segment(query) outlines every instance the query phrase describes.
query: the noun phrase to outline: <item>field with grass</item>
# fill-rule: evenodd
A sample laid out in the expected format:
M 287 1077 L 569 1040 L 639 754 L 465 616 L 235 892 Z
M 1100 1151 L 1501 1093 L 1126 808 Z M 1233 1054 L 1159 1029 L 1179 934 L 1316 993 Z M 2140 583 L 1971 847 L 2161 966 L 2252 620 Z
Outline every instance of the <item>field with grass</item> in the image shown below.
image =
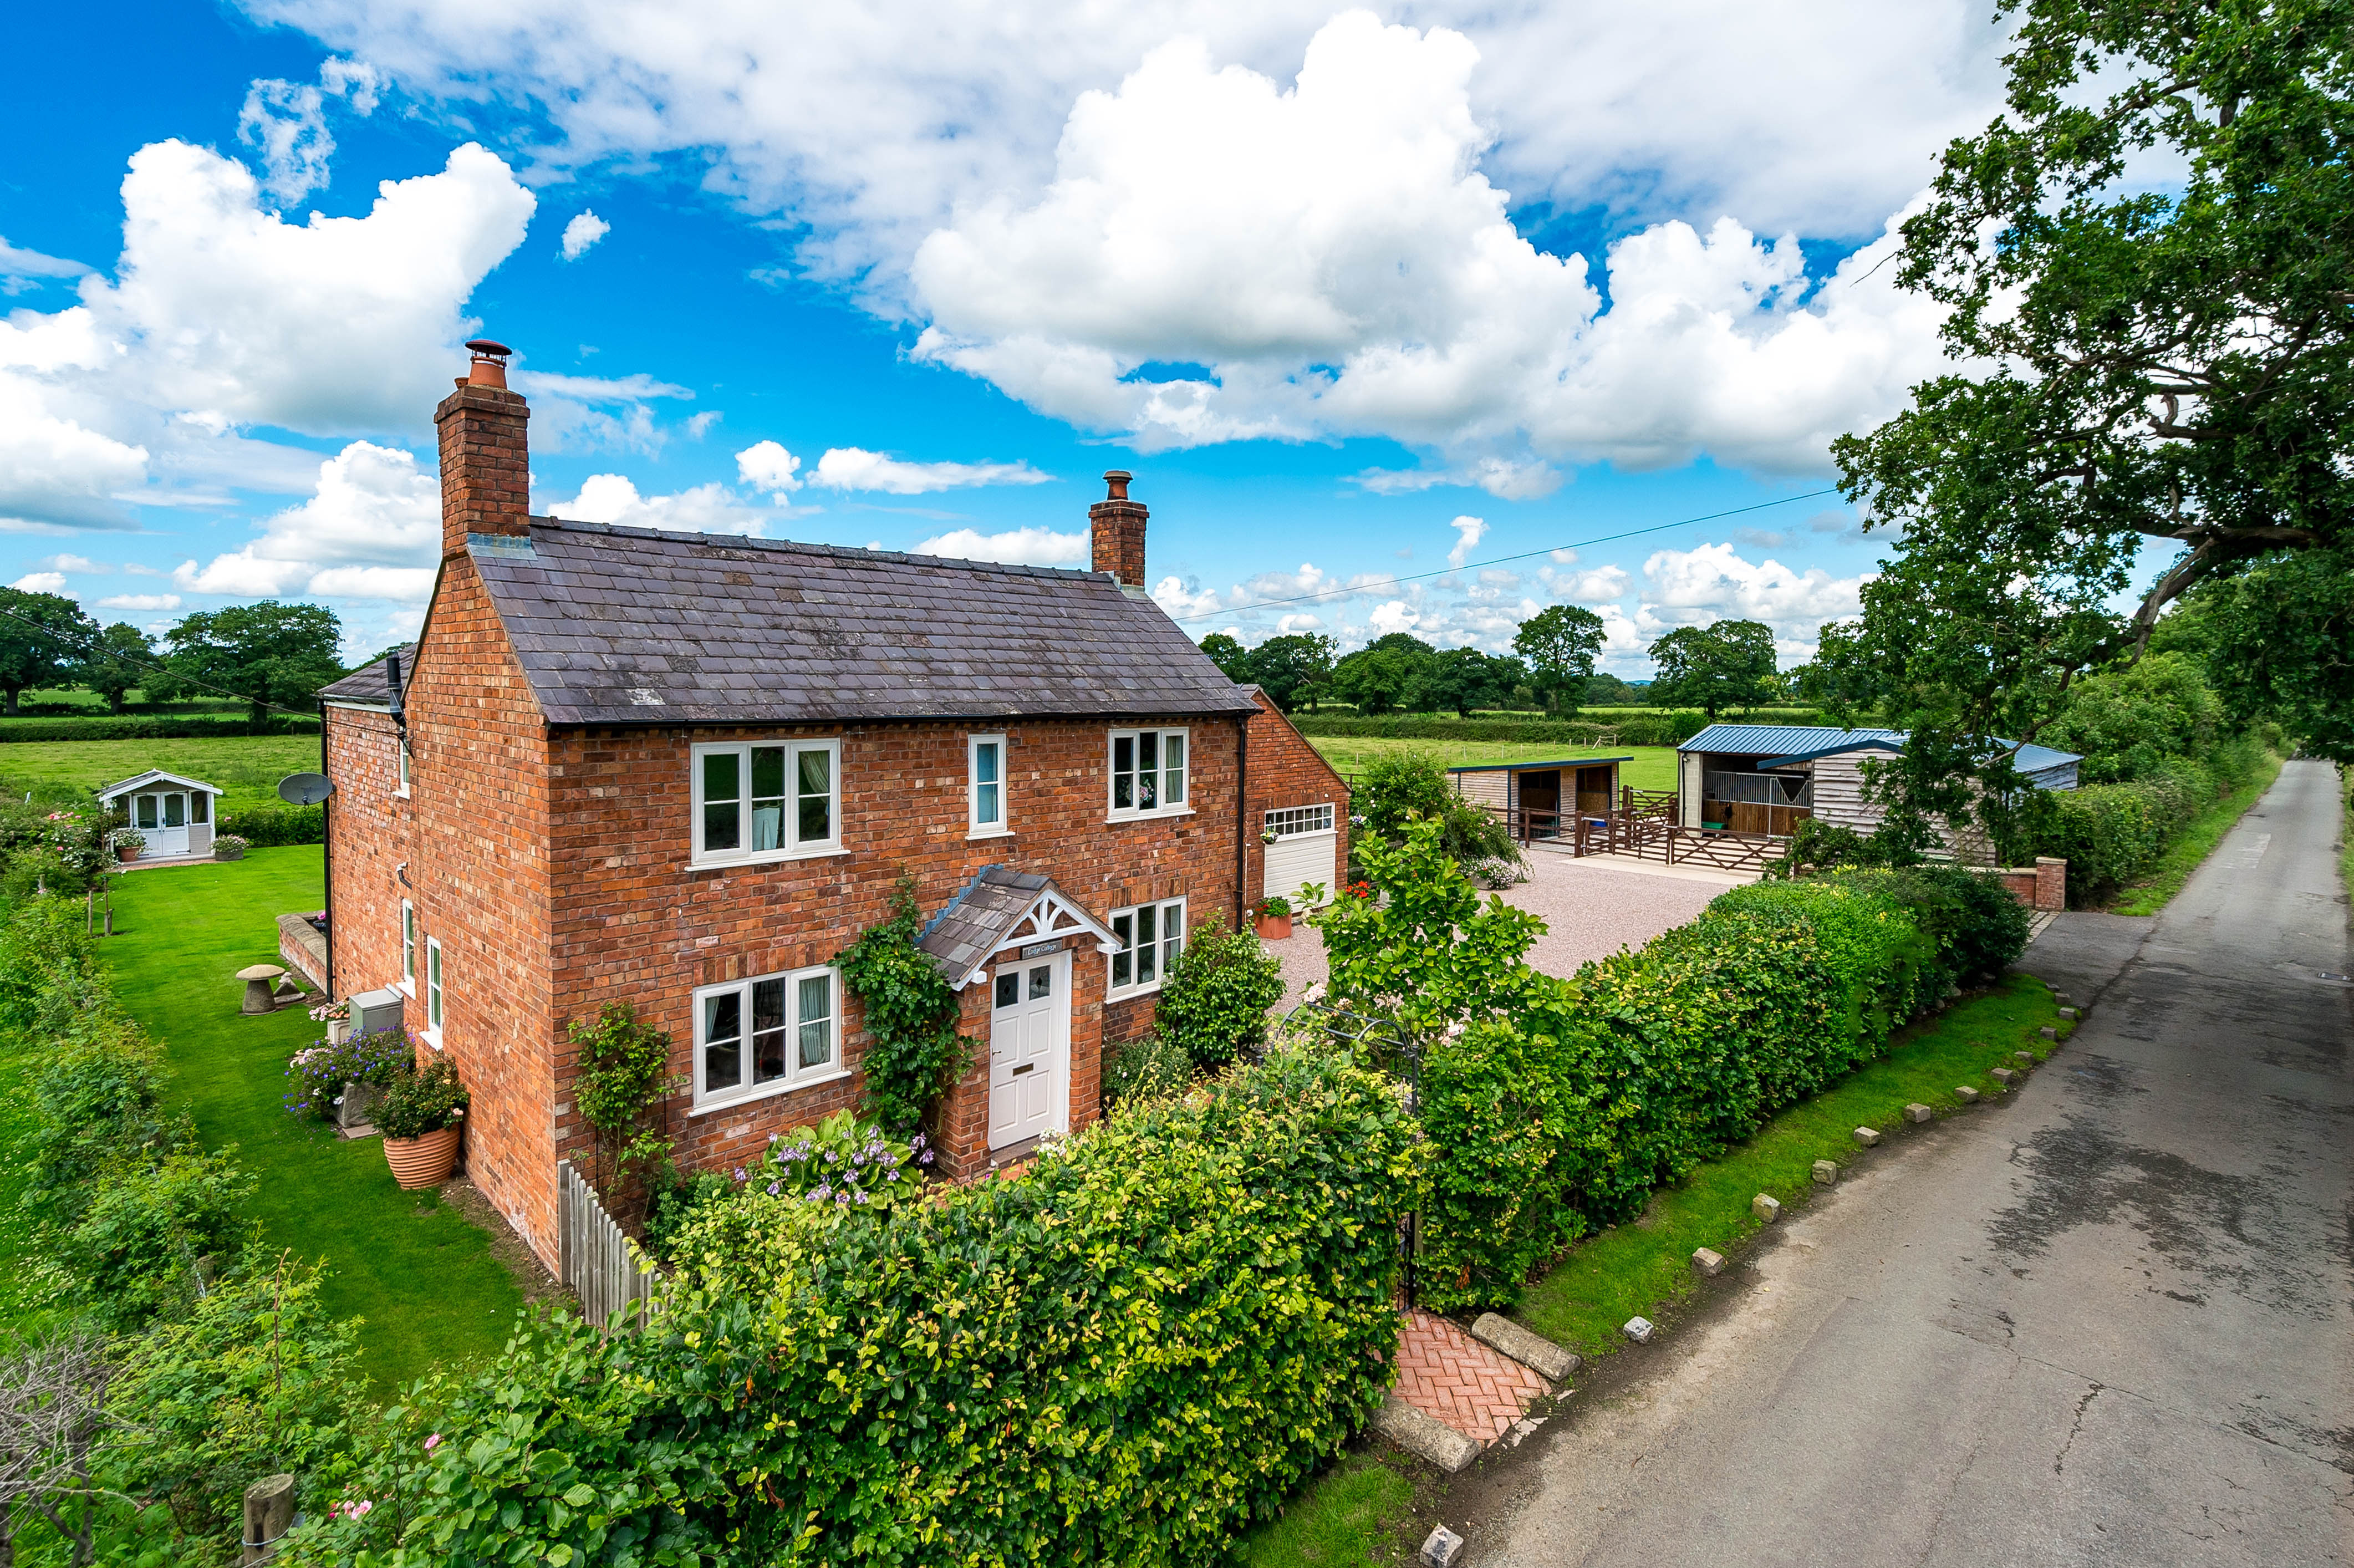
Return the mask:
M 100 694 L 78 688 L 48 688 L 20 693 L 18 717 L 93 717 L 110 715 L 106 701 Z M 134 689 L 125 694 L 124 716 L 169 717 L 202 717 L 227 715 L 242 715 L 249 712 L 249 705 L 234 697 L 210 696 L 193 697 L 166 704 L 147 702 L 143 692 Z
M 279 781 L 290 773 L 319 770 L 320 740 L 313 735 L 10 743 L 0 746 L 0 787 L 17 794 L 62 789 L 90 791 L 155 767 L 213 784 L 225 791 L 218 808 L 224 812 L 285 805 L 276 792 Z
M 1619 1327 L 1637 1314 L 1670 1326 L 1695 1287 L 1690 1255 L 1702 1245 L 1731 1256 L 1759 1226 L 1748 1207 L 1758 1192 L 1771 1193 L 1793 1209 L 1813 1192 L 1812 1164 L 1825 1158 L 1844 1165 L 1859 1154 L 1851 1129 L 1865 1124 L 1898 1139 L 1906 1103 L 1927 1104 L 1943 1116 L 1962 1108 L 1955 1088 L 1968 1086 L 1992 1100 L 2004 1092 L 1988 1072 L 2026 1049 L 2040 1061 L 2056 1047 L 2037 1033 L 2046 1024 L 2069 1033 L 2043 984 L 2024 975 L 2015 977 L 1902 1033 L 1887 1055 L 1775 1118 L 1750 1139 L 1656 1194 L 1639 1218 L 1581 1243 L 1527 1290 L 1510 1316 L 1590 1358 L 1620 1349 Z M 1307 1563 L 1356 1565 L 1406 1561 L 1420 1528 L 1406 1529 L 1413 1478 L 1383 1450 L 1350 1453 L 1288 1504 L 1283 1516 L 1246 1536 L 1240 1555 L 1253 1568 Z
M 1579 747 L 1557 742 L 1450 742 L 1443 740 L 1310 736 L 1310 743 L 1345 777 L 1361 771 L 1381 757 L 1416 753 L 1437 758 L 1444 768 L 1505 762 L 1546 761 L 1586 756 L 1628 756 L 1633 759 L 1620 766 L 1621 784 L 1647 789 L 1673 789 L 1676 753 L 1671 747 Z
M 261 1223 L 264 1246 L 325 1260 L 323 1302 L 338 1317 L 361 1316 L 364 1363 L 380 1394 L 437 1366 L 484 1358 L 497 1351 L 524 1298 L 483 1233 L 432 1192 L 404 1193 L 392 1179 L 378 1139 L 341 1140 L 327 1123 L 289 1116 L 282 1107 L 286 1061 L 322 1033 L 300 1007 L 252 1018 L 241 1014 L 240 967 L 276 960 L 278 914 L 318 908 L 323 901 L 320 847 L 254 849 L 245 860 L 133 872 L 114 880 L 115 938 L 102 946 L 120 1001 L 160 1042 L 205 1144 L 231 1147 L 260 1185 L 249 1210 Z

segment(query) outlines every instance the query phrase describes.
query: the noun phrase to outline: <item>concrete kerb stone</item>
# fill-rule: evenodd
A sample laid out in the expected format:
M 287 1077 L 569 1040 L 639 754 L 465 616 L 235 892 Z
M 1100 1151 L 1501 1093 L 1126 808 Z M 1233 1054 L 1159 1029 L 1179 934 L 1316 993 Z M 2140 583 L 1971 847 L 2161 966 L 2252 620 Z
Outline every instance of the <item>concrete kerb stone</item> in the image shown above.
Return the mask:
M 2022 1075 L 2017 1069 L 2007 1067 L 1997 1067 L 1990 1070 L 1990 1075 L 1999 1083 L 2007 1086 L 2016 1084 Z
M 2039 1029 L 2039 1033 L 2044 1040 L 2056 1042 L 2059 1038 L 2057 1029 L 2052 1026 L 2043 1026 Z
M 1395 1444 L 1451 1475 L 1461 1471 L 1476 1458 L 1481 1446 L 1475 1440 L 1405 1401 L 1394 1392 L 1389 1392 L 1374 1419 L 1373 1427 Z
M 1442 1524 L 1435 1526 L 1419 1550 L 1418 1558 L 1428 1568 L 1451 1568 L 1462 1552 L 1465 1543 L 1463 1539 Z
M 1655 1333 L 1655 1326 L 1646 1318 L 1638 1316 L 1628 1319 L 1621 1331 L 1626 1337 L 1637 1344 L 1646 1344 Z
M 1692 1266 L 1703 1276 L 1712 1277 L 1721 1274 L 1725 1265 L 1725 1259 L 1722 1255 L 1708 1247 L 1702 1247 L 1695 1250 L 1691 1255 Z
M 1966 1105 L 1977 1103 L 1980 1097 L 1980 1092 L 1976 1088 L 1966 1086 L 1957 1086 L 1953 1092 L 1960 1102 Z
M 1564 1382 L 1581 1362 L 1578 1355 L 1518 1324 L 1491 1312 L 1476 1319 L 1469 1330 L 1474 1339 L 1536 1372 L 1541 1376 L 1556 1384 Z
M 1763 1223 L 1769 1224 L 1777 1222 L 1781 1210 L 1781 1205 L 1778 1200 L 1768 1194 L 1759 1193 L 1753 1200 L 1751 1206 L 1753 1214 Z
M 2014 1058 L 2021 1067 L 2032 1067 L 2035 1064 L 2036 1059 L 2032 1053 L 2023 1050 L 2014 1052 Z
M 1925 1104 L 1914 1102 L 1907 1105 L 1904 1108 L 1904 1113 L 1908 1120 L 1915 1124 L 1924 1124 L 1933 1119 L 1935 1114 L 1932 1107 Z
M 1814 1161 L 1811 1168 L 1812 1180 L 1816 1184 L 1829 1186 L 1836 1185 L 1839 1179 L 1839 1168 L 1836 1162 L 1826 1159 Z
M 1860 1126 L 1853 1130 L 1852 1136 L 1859 1146 L 1868 1148 L 1876 1146 L 1882 1139 L 1882 1134 L 1877 1129 L 1865 1126 Z

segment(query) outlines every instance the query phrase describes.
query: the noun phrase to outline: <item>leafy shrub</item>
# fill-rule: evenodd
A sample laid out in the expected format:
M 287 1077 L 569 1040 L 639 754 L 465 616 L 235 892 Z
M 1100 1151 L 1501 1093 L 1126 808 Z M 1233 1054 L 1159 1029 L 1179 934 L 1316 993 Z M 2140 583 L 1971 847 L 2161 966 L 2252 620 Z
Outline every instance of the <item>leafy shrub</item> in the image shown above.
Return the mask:
M 386 1444 L 345 1493 L 381 1506 L 306 1523 L 289 1564 L 342 1563 L 397 1542 L 436 1562 L 779 1563 L 1218 1563 L 1239 1527 L 1266 1516 L 1378 1409 L 1397 1331 L 1398 1221 L 1411 1207 L 1421 1157 L 1411 1122 L 1386 1082 L 1329 1054 L 1286 1048 L 1196 1097 L 1140 1105 L 1051 1150 L 1018 1179 L 981 1182 L 880 1213 L 809 1203 L 747 1184 L 689 1226 L 678 1284 L 648 1330 L 604 1341 L 568 1319 L 553 1321 L 479 1375 L 420 1391 L 420 1404 L 453 1439 L 421 1461 L 413 1437 Z
M 154 1160 L 195 1145 L 195 1133 L 185 1113 L 166 1113 L 161 1101 L 167 1075 L 159 1050 L 128 1021 L 100 1016 L 58 1042 L 58 1050 L 42 1066 L 33 1084 L 37 1119 L 27 1141 L 27 1184 L 21 1202 L 39 1222 L 69 1226 L 80 1221 L 106 1171 Z
M 73 1282 L 68 1296 L 116 1332 L 137 1330 L 160 1314 L 179 1314 L 198 1300 L 202 1280 L 232 1272 L 255 1232 L 241 1210 L 257 1185 L 227 1154 L 173 1153 L 157 1161 L 126 1163 L 101 1174 L 88 1207 L 75 1224 L 55 1235 L 55 1255 Z
M 571 1087 L 576 1108 L 591 1128 L 597 1187 L 610 1200 L 618 1202 L 631 1175 L 667 1168 L 673 1141 L 663 1134 L 663 1101 L 682 1086 L 669 1066 L 672 1041 L 667 1033 L 640 1021 L 630 1003 L 606 1003 L 596 1021 L 572 1020 L 567 1032 L 575 1054 L 576 1075 Z
M 1129 1102 L 1180 1093 L 1191 1086 L 1195 1075 L 1193 1059 L 1183 1047 L 1157 1032 L 1118 1047 L 1107 1054 L 1102 1070 L 1103 1097 L 1107 1106 L 1116 1107 Z
M 923 1171 L 935 1159 L 921 1131 L 906 1143 L 891 1139 L 877 1124 L 863 1123 L 851 1112 L 843 1109 L 792 1135 L 775 1135 L 757 1167 L 738 1173 L 739 1180 L 765 1187 L 771 1193 L 842 1206 L 883 1207 L 915 1195 L 920 1189 Z
M 673 1168 L 666 1167 L 652 1183 L 645 1224 L 645 1247 L 651 1255 L 665 1261 L 672 1259 L 677 1237 L 705 1206 L 724 1202 L 734 1189 L 728 1179 L 717 1171 L 705 1171 L 681 1177 Z
M 1426 818 L 1441 823 L 1442 842 L 1449 856 L 1483 885 L 1504 886 L 1525 877 L 1525 863 L 1508 826 L 1500 818 L 1458 795 L 1436 755 L 1402 754 L 1377 758 L 1352 784 L 1352 808 L 1363 821 L 1365 834 L 1394 845 L 1401 841 L 1407 823 Z M 1351 859 L 1357 863 L 1359 836 L 1352 834 Z
M 419 1068 L 413 1061 L 396 1070 L 388 1079 L 376 1115 L 376 1125 L 386 1139 L 403 1139 L 419 1138 L 461 1122 L 471 1098 L 460 1081 L 453 1064 L 445 1056 L 435 1054 Z
M 1980 918 L 1978 897 L 1933 873 L 1898 888 L 1899 873 L 1861 874 L 1744 887 L 1718 898 L 1698 920 L 1561 979 L 1536 973 L 1524 958 L 1543 922 L 1492 897 L 1484 903 L 1443 850 L 1437 823 L 1415 822 L 1398 846 L 1368 849 L 1365 866 L 1383 900 L 1345 899 L 1321 914 L 1335 1003 L 1385 1019 L 1419 1049 L 1419 1109 L 1434 1159 L 1422 1224 L 1420 1300 L 1441 1310 L 1508 1301 L 1532 1270 L 1582 1233 L 1635 1214 L 1649 1192 L 1755 1130 L 1770 1115 L 1882 1051 L 1893 1030 L 1944 996 L 1954 957 L 1914 917 L 1907 898 L 1940 904 L 1952 931 Z M 1981 949 L 1999 948 L 1999 936 L 1978 935 Z
M 915 946 L 923 926 L 912 878 L 903 876 L 896 887 L 890 917 L 865 931 L 852 947 L 838 957 L 846 990 L 860 1001 L 868 1042 L 859 1065 L 864 1075 L 865 1106 L 888 1131 L 904 1135 L 918 1128 L 932 1104 L 964 1072 L 970 1047 L 957 1029 L 960 1003 L 936 965 Z
M 317 1268 L 295 1266 L 221 1284 L 196 1303 L 187 1317 L 122 1343 L 108 1401 L 118 1421 L 104 1450 L 108 1482 L 121 1491 L 166 1508 L 175 1538 L 173 1563 L 235 1562 L 243 1492 L 254 1481 L 281 1471 L 295 1474 L 307 1511 L 317 1511 L 316 1477 L 350 1446 L 345 1412 L 365 1382 L 355 1340 L 355 1322 L 334 1322 L 320 1303 Z
M 290 1087 L 283 1103 L 292 1115 L 332 1118 L 347 1084 L 358 1083 L 380 1087 L 389 1085 L 404 1066 L 414 1065 L 417 1048 L 407 1032 L 395 1029 L 370 1033 L 355 1031 L 339 1043 L 323 1042 L 294 1054 L 285 1069 Z
M 1253 933 L 1225 931 L 1222 919 L 1214 916 L 1196 927 L 1164 975 L 1155 1012 L 1156 1025 L 1164 1039 L 1182 1049 L 1197 1064 L 1214 1067 L 1232 1061 L 1241 1053 L 1257 1050 L 1267 1039 L 1268 1011 L 1285 993 L 1280 961 L 1267 953 Z

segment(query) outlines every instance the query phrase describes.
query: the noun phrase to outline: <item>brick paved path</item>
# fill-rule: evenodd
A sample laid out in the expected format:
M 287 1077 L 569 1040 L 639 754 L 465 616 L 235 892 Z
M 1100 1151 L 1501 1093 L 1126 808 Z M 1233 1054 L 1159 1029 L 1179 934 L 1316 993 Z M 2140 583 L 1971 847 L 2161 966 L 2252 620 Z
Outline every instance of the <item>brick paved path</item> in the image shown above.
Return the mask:
M 1398 1379 L 1394 1390 L 1405 1402 L 1484 1446 L 1500 1438 L 1522 1414 L 1529 1401 L 1551 1392 L 1549 1384 L 1537 1372 L 1477 1341 L 1455 1323 L 1417 1309 L 1409 1310 L 1398 1346 Z

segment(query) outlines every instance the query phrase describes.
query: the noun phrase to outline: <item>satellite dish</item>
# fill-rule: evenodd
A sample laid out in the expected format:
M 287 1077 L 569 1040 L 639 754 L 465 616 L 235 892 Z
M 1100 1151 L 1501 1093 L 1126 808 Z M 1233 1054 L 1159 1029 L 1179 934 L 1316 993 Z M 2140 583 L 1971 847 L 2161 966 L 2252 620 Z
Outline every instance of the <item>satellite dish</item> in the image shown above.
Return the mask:
M 334 786 L 324 775 L 317 773 L 297 773 L 282 779 L 278 788 L 280 797 L 293 805 L 305 806 L 318 804 L 326 800 L 333 792 Z

